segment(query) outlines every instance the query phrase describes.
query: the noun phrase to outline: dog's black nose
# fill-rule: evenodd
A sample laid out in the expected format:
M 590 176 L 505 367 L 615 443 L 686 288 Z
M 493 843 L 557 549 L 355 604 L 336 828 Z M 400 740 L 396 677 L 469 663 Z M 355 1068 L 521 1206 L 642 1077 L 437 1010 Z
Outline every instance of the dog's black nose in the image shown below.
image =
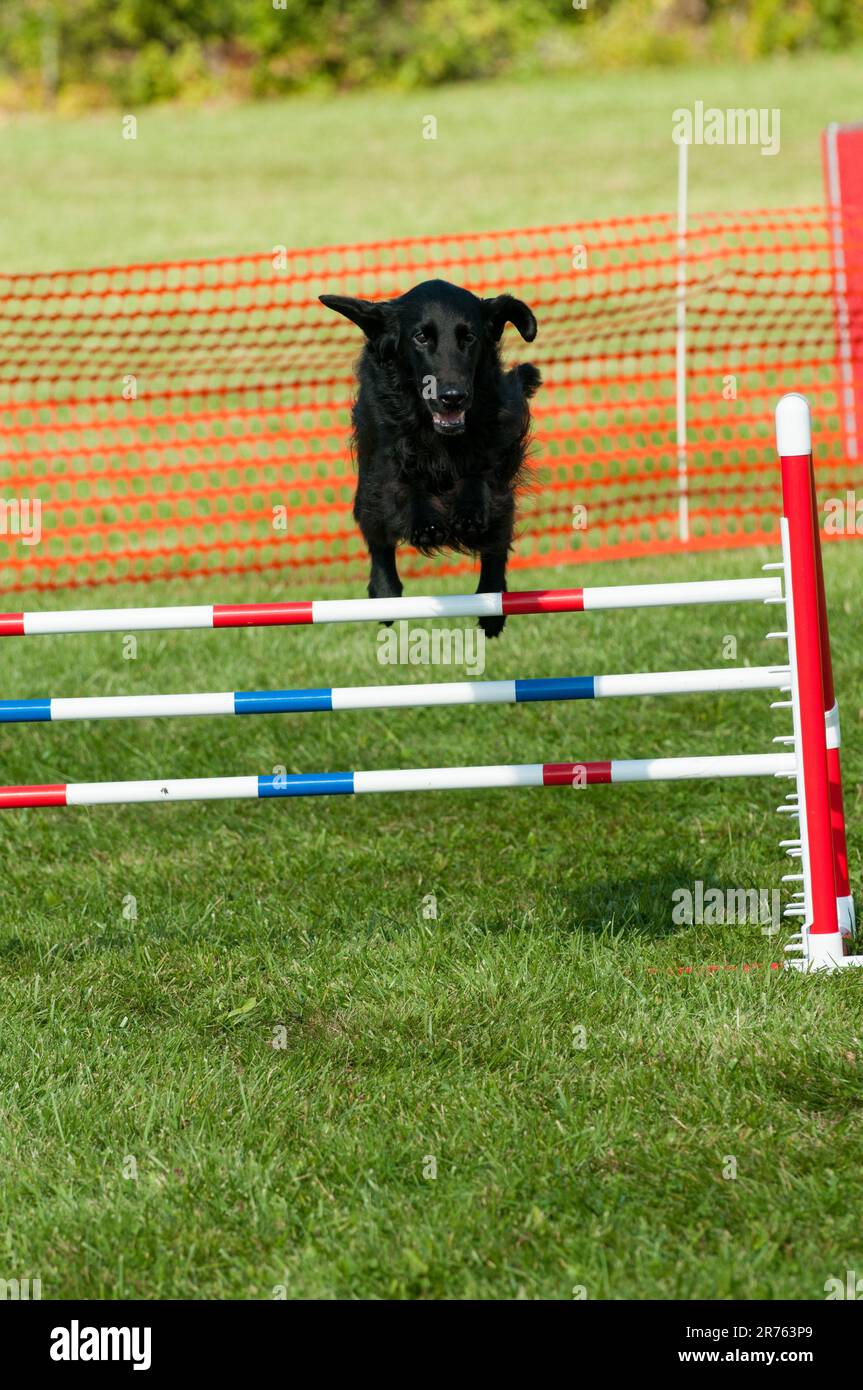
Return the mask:
M 455 388 L 451 388 L 440 392 L 438 399 L 439 403 L 447 410 L 459 410 L 464 406 L 467 400 L 467 392 Z

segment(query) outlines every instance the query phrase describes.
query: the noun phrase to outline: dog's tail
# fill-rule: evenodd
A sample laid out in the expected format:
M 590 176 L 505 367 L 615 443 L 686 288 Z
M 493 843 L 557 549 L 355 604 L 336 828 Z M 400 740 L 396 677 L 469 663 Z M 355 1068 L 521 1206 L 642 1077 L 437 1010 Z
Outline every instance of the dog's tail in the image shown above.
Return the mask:
M 515 369 L 524 395 L 527 399 L 533 396 L 542 383 L 542 378 L 539 369 L 532 364 L 521 364 Z

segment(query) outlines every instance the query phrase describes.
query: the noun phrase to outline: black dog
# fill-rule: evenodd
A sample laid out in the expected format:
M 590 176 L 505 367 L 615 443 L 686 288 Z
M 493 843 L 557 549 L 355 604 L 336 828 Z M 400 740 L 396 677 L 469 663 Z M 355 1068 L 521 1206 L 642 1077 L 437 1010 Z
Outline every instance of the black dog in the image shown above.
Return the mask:
M 424 282 L 394 301 L 374 302 L 333 295 L 321 295 L 321 302 L 360 326 L 367 340 L 358 365 L 359 389 L 353 410 L 353 443 L 359 471 L 354 513 L 372 558 L 368 592 L 371 597 L 399 596 L 403 592 L 394 554 L 399 541 L 408 541 L 425 554 L 445 549 L 481 555 L 478 593 L 506 590 L 506 564 L 513 537 L 516 487 L 522 476 L 530 424 L 528 400 L 542 381 L 538 369 L 526 363 L 504 373 L 497 348 L 506 322 L 512 323 L 527 342 L 536 338 L 537 322 L 528 306 L 508 294 L 485 300 L 443 280 Z M 487 636 L 496 636 L 504 626 L 504 618 L 479 619 Z

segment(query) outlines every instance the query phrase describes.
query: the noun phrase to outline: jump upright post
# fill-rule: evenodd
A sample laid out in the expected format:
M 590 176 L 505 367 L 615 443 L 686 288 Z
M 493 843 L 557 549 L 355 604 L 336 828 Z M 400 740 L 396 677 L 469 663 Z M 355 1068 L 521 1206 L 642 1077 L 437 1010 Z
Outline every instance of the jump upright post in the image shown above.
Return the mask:
M 802 883 L 801 902 L 786 909 L 786 914 L 803 916 L 801 932 L 785 950 L 800 952 L 797 969 L 819 969 L 863 964 L 863 956 L 846 954 L 846 943 L 854 933 L 854 914 L 847 873 L 847 855 L 839 757 L 839 718 L 833 682 L 812 453 L 810 409 L 806 397 L 793 393 L 782 398 L 776 410 L 777 442 L 782 478 L 783 514 L 780 518 L 788 647 L 791 658 L 791 695 L 796 791 L 783 807 L 799 821 L 799 837 L 784 843 L 790 857 L 801 860 L 802 874 L 787 877 Z
M 782 606 L 786 627 L 768 635 L 788 642 L 788 662 L 762 667 L 407 685 L 74 698 L 33 697 L 0 700 L 0 723 L 89 719 L 333 711 L 348 709 L 553 701 L 744 690 L 775 690 L 790 697 L 774 702 L 774 708 L 791 708 L 792 733 L 775 738 L 786 750 L 623 760 L 586 760 L 549 763 L 11 786 L 0 788 L 0 809 L 242 798 L 258 799 L 470 788 L 577 786 L 631 782 L 770 776 L 793 779 L 795 787 L 778 810 L 799 822 L 799 834 L 781 844 L 802 871 L 784 877 L 799 885 L 785 914 L 803 922 L 788 949 L 800 958 L 786 963 L 803 971 L 863 964 L 863 957 L 845 953 L 855 922 L 848 878 L 839 755 L 839 726 L 830 655 L 811 450 L 809 408 L 803 396 L 791 394 L 779 401 L 776 418 L 783 491 L 782 561 L 765 569 L 779 572 L 751 579 L 466 595 L 22 613 L 0 614 L 0 636 L 23 637 L 62 633 L 297 625 L 356 621 L 586 613 L 613 609 L 751 602 Z

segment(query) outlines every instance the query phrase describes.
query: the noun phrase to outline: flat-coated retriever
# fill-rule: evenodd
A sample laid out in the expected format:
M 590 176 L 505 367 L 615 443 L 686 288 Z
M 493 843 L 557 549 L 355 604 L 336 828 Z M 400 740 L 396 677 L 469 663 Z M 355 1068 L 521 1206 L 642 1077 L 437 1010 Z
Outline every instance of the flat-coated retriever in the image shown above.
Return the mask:
M 375 302 L 336 295 L 321 295 L 321 302 L 360 326 L 367 339 L 357 367 L 359 388 L 353 409 L 353 445 L 359 471 L 353 512 L 370 552 L 371 566 L 368 592 L 371 597 L 399 596 L 403 591 L 394 553 L 399 542 L 408 541 L 423 553 L 449 550 L 480 554 L 481 566 L 477 593 L 506 590 L 506 564 L 513 537 L 516 487 L 522 477 L 530 425 L 528 400 L 542 382 L 535 366 L 524 363 L 504 373 L 498 346 L 506 322 L 512 323 L 527 342 L 534 341 L 538 325 L 528 305 L 506 293 L 486 300 L 446 281 L 434 280 L 422 283 L 393 301 Z M 505 622 L 501 617 L 479 619 L 487 636 L 497 636 Z

